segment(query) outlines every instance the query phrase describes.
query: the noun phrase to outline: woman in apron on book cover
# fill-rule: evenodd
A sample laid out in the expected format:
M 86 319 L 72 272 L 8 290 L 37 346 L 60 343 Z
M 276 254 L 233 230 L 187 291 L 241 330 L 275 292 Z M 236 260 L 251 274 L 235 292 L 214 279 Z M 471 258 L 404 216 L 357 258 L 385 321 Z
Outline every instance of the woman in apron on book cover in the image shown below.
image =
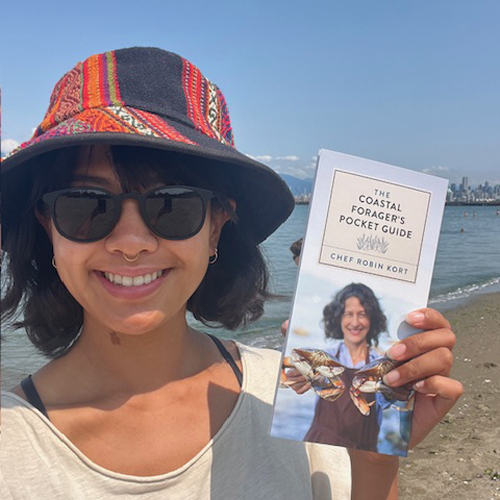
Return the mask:
M 268 433 L 280 360 L 279 352 L 219 339 L 189 325 L 185 316 L 188 311 L 202 323 L 234 329 L 261 316 L 268 292 L 268 274 L 259 246 L 292 212 L 295 201 L 286 185 L 272 170 L 235 150 L 227 107 L 222 92 L 185 58 L 160 49 L 135 47 L 91 56 L 68 72 L 56 84 L 47 113 L 31 138 L 2 161 L 2 242 L 5 270 L 2 308 L 3 334 L 7 325 L 22 327 L 35 347 L 49 358 L 45 366 L 2 394 L 2 446 L 0 452 L 0 495 L 2 499 L 64 499 L 114 498 L 253 499 L 275 498 L 326 499 L 397 498 L 398 459 L 371 453 L 348 454 L 345 449 L 269 438 Z M 421 441 L 461 396 L 461 383 L 448 378 L 455 338 L 443 316 L 433 310 L 423 310 L 413 323 L 425 330 L 418 343 L 411 338 L 400 344 L 400 359 L 407 361 L 396 372 L 400 382 L 422 380 L 411 444 Z
M 382 355 L 376 350 L 379 334 L 387 330 L 387 320 L 373 291 L 362 283 L 351 283 L 338 292 L 333 300 L 324 309 L 322 318 L 327 339 L 341 339 L 336 349 L 327 350 L 327 353 L 336 358 L 346 369 L 342 375 L 346 387 L 351 387 L 355 372 Z M 333 403 L 320 398 L 316 405 L 314 418 L 310 428 L 305 437 L 305 441 L 327 444 L 335 444 L 353 448 L 377 450 L 377 441 L 385 399 L 382 394 L 362 396 L 372 408 L 368 415 L 363 415 L 352 401 L 348 389 Z

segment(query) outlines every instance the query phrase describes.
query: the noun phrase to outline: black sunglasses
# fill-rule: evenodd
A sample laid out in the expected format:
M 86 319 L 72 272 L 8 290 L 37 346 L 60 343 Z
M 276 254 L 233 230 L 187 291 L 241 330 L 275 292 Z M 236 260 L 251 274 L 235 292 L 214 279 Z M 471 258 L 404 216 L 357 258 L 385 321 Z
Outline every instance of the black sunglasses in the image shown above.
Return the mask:
M 70 188 L 45 194 L 42 199 L 49 207 L 52 219 L 58 232 L 67 239 L 78 242 L 94 242 L 106 237 L 113 229 L 120 218 L 122 203 L 125 199 L 135 199 L 138 203 L 142 217 L 147 226 L 158 236 L 171 240 L 181 240 L 190 238 L 200 231 L 204 223 L 206 211 L 206 203 L 216 196 L 212 191 L 194 187 L 173 185 L 155 188 L 143 194 L 135 193 L 123 193 L 117 195 L 99 188 L 83 187 Z

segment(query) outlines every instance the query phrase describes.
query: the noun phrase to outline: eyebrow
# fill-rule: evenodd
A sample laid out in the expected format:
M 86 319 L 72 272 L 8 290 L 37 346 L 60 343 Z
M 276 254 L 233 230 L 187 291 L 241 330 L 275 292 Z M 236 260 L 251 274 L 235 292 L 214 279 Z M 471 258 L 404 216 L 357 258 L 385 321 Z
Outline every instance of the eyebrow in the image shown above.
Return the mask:
M 96 176 L 82 175 L 76 174 L 73 179 L 73 183 L 88 183 L 98 185 L 104 187 L 111 187 L 111 182 L 107 179 L 102 177 Z

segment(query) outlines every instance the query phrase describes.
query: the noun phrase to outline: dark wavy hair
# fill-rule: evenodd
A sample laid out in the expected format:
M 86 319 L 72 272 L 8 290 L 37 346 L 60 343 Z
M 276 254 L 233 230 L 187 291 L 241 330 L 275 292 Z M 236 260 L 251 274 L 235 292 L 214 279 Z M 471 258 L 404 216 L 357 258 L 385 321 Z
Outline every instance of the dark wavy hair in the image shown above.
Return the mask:
M 351 283 L 338 292 L 332 301 L 324 308 L 323 315 L 323 321 L 326 337 L 334 339 L 343 339 L 344 337 L 341 327 L 341 322 L 345 309 L 345 303 L 348 298 L 355 297 L 359 300 L 370 320 L 370 328 L 366 340 L 369 346 L 377 346 L 379 334 L 387 330 L 387 319 L 381 308 L 378 300 L 371 289 L 362 283 Z
M 238 224 L 238 219 L 229 202 L 234 189 L 232 179 L 207 160 L 158 150 L 135 147 L 111 146 L 110 153 L 116 173 L 124 192 L 147 188 L 153 183 L 190 185 L 214 191 L 218 197 L 211 202 L 211 210 L 225 210 L 232 218 L 223 228 L 218 247 L 220 256 L 214 265 L 210 265 L 204 279 L 188 302 L 187 307 L 197 320 L 208 326 L 223 327 L 231 330 L 261 317 L 265 300 L 273 296 L 268 290 L 268 271 L 260 250 L 244 224 Z M 77 337 L 83 322 L 83 309 L 65 287 L 51 263 L 53 252 L 51 243 L 46 232 L 35 216 L 36 206 L 46 215 L 46 207 L 40 206 L 39 201 L 43 194 L 71 186 L 73 172 L 86 149 L 72 147 L 47 153 L 35 159 L 26 168 L 28 182 L 19 187 L 19 198 L 27 201 L 4 242 L 4 285 L 1 318 L 4 326 L 24 328 L 30 340 L 40 352 L 52 358 L 62 355 L 71 347 Z M 92 148 L 88 148 L 89 159 Z

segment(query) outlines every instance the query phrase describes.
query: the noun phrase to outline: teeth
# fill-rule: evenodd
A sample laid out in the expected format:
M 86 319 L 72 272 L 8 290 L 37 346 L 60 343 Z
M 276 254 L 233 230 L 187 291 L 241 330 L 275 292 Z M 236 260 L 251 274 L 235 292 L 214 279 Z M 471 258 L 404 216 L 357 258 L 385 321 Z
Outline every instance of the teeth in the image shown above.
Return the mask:
M 133 276 L 135 277 L 124 276 L 107 272 L 104 273 L 105 278 L 112 283 L 121 285 L 126 287 L 139 286 L 153 282 L 163 274 L 162 270 L 141 276 Z
M 124 276 L 122 278 L 122 286 L 128 287 L 133 286 L 133 279 L 132 277 Z
M 139 286 L 144 284 L 144 276 L 137 276 L 133 278 L 133 286 Z

